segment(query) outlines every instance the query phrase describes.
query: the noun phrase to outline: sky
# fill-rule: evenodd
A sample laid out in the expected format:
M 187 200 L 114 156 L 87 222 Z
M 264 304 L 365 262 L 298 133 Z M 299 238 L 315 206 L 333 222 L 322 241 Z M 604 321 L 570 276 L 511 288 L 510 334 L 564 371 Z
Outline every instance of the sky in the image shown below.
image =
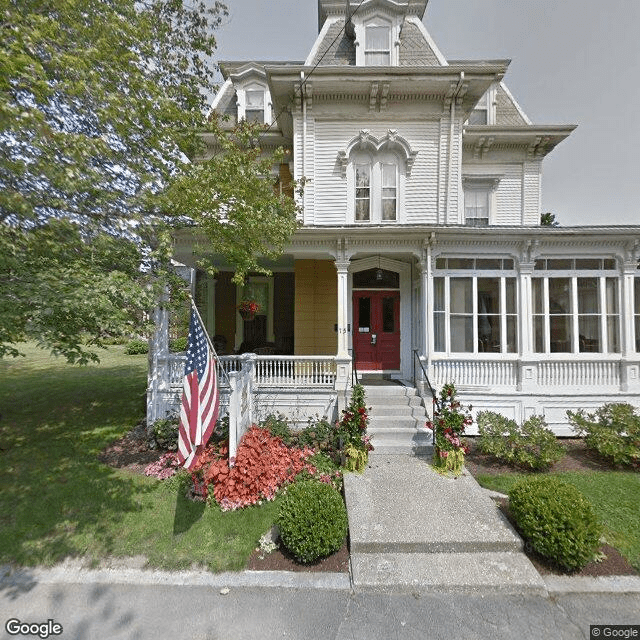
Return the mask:
M 578 128 L 547 157 L 543 164 L 543 211 L 552 211 L 562 226 L 583 225 L 640 225 L 640 0 L 429 0 L 424 19 L 425 26 L 447 59 L 512 59 L 504 82 L 534 124 L 577 124 Z M 317 0 L 226 0 L 231 14 L 217 33 L 219 60 L 304 60 L 314 43 L 317 33 Z M 358 0 L 351 0 L 354 9 Z

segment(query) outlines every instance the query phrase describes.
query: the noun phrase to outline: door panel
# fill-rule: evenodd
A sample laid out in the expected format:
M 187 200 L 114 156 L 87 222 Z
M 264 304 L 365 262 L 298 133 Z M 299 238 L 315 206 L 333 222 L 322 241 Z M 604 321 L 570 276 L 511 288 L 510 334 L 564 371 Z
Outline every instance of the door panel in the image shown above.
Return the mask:
M 399 314 L 400 300 L 399 291 L 358 291 L 353 294 L 354 330 L 353 342 L 355 351 L 357 368 L 367 370 L 400 369 L 400 318 Z

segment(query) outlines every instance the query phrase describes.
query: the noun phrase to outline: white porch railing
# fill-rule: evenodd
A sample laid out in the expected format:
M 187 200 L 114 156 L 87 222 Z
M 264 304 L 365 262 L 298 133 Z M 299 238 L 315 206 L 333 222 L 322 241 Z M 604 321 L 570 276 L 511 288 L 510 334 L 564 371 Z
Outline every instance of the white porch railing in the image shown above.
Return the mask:
M 440 360 L 431 362 L 433 372 L 432 383 L 436 389 L 449 382 L 453 382 L 459 386 L 508 387 L 515 387 L 518 382 L 518 363 L 514 361 L 492 360 Z
M 540 386 L 584 387 L 619 387 L 621 382 L 619 361 L 547 361 L 537 363 L 537 381 Z
M 336 372 L 335 357 L 323 356 L 255 356 L 255 376 L 256 384 L 260 387 L 324 387 L 333 388 L 335 384 Z

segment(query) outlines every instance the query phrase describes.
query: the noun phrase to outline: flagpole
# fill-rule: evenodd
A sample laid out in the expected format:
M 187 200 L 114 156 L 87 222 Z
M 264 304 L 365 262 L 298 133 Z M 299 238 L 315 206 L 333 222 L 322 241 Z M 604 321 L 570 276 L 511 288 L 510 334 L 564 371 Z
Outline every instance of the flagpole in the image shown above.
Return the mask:
M 193 310 L 194 310 L 203 329 L 204 334 L 211 349 L 216 363 L 219 361 L 219 357 L 211 340 L 206 329 L 206 327 L 198 310 L 194 300 L 191 294 L 189 293 L 189 297 Z M 222 372 L 231 389 L 231 385 L 229 377 L 223 366 L 221 368 Z

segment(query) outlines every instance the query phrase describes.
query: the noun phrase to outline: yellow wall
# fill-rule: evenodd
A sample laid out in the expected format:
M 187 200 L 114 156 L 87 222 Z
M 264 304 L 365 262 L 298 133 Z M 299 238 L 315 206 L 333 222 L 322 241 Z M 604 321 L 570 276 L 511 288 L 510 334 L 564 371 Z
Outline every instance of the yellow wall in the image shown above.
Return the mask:
M 315 260 L 296 260 L 295 265 L 295 355 L 334 355 L 337 350 L 337 334 L 334 328 L 337 321 L 337 273 L 333 261 Z

